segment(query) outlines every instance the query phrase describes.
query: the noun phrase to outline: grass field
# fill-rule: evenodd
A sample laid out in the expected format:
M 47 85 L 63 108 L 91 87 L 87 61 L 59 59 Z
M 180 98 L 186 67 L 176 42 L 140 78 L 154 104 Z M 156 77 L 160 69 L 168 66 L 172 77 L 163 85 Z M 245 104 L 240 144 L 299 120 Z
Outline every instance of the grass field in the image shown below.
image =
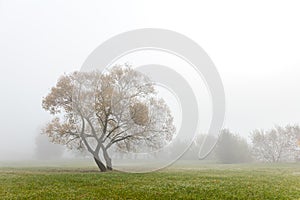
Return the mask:
M 28 167 L 20 166 L 16 167 L 2 166 L 0 169 L 0 199 L 300 199 L 300 164 L 258 165 L 215 165 L 217 164 L 206 165 L 195 163 L 189 163 L 183 162 L 157 172 L 141 174 L 131 174 L 119 172 L 99 173 L 96 168 L 90 165 L 86 166 L 80 165 L 71 167 L 70 165 L 64 166 L 59 165 L 50 167 L 42 166 L 32 166 Z

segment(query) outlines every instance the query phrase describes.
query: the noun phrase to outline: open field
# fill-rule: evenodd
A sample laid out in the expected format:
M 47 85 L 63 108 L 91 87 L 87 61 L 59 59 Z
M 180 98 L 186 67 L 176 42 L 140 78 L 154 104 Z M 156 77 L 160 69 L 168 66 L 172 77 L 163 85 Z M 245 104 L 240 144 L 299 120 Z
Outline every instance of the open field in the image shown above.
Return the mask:
M 131 174 L 119 172 L 99 173 L 95 167 L 90 163 L 85 166 L 81 163 L 76 165 L 67 164 L 65 165 L 59 164 L 48 167 L 44 166 L 32 166 L 35 164 L 27 165 L 30 167 L 1 165 L 0 170 L 0 199 L 300 199 L 300 164 L 288 164 L 266 165 L 261 164 L 243 165 L 234 165 L 200 164 L 196 162 L 189 163 L 185 162 L 181 162 L 166 169 L 157 172 L 142 174 Z

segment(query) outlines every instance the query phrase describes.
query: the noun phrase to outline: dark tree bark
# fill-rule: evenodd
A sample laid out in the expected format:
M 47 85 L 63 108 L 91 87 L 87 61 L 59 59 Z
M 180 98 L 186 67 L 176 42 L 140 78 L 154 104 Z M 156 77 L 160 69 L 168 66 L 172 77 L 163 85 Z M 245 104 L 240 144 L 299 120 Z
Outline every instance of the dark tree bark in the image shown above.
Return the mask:
M 100 161 L 100 159 L 94 156 L 94 159 L 100 171 L 103 172 L 107 171 L 107 169 L 104 164 Z
M 103 155 L 106 162 L 106 166 L 107 170 L 111 170 L 109 171 L 113 170 L 112 166 L 112 162 L 110 156 L 108 154 L 107 150 L 103 150 Z

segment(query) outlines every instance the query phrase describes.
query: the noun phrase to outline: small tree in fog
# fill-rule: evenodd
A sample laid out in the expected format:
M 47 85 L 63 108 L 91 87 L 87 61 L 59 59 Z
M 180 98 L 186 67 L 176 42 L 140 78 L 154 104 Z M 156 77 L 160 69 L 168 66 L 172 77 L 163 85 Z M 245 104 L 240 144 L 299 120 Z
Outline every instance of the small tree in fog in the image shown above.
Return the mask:
M 257 130 L 253 131 L 251 135 L 251 139 L 253 144 L 253 150 L 252 148 L 253 154 L 257 160 L 262 161 L 269 162 L 290 161 L 294 161 L 298 159 L 300 154 L 300 149 L 298 145 L 298 141 L 300 137 L 300 126 L 293 126 L 289 125 L 285 127 L 276 126 L 276 127 L 272 129 L 267 131 L 261 130 Z
M 242 138 L 232 133 L 227 129 L 223 130 L 222 130 L 215 149 L 215 153 L 218 160 L 222 163 L 228 164 L 231 163 L 242 163 L 251 161 L 251 158 L 250 149 L 245 139 Z
M 56 85 L 43 100 L 43 108 L 55 116 L 51 122 L 46 125 L 43 132 L 51 138 L 54 142 L 63 144 L 70 148 L 85 149 L 92 154 L 97 165 L 101 171 L 112 170 L 112 162 L 110 154 L 108 150 L 113 146 L 118 149 L 124 151 L 133 151 L 137 152 L 141 149 L 153 150 L 163 146 L 172 139 L 175 129 L 170 111 L 164 100 L 157 98 L 153 83 L 144 75 L 133 70 L 129 67 L 116 66 L 106 73 L 92 72 L 75 72 L 61 77 L 58 81 Z

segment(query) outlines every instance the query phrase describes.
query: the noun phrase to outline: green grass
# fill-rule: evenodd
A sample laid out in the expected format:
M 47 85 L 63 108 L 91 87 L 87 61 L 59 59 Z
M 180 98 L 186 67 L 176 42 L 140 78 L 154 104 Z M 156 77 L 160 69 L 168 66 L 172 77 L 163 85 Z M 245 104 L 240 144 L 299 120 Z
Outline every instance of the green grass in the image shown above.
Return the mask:
M 158 172 L 142 174 L 133 174 L 117 172 L 102 173 L 98 173 L 94 167 L 32 167 L 28 168 L 24 167 L 4 167 L 0 168 L 0 199 L 300 199 L 300 165 L 293 164 L 275 165 L 201 165 L 194 162 L 189 165 L 183 163 Z

